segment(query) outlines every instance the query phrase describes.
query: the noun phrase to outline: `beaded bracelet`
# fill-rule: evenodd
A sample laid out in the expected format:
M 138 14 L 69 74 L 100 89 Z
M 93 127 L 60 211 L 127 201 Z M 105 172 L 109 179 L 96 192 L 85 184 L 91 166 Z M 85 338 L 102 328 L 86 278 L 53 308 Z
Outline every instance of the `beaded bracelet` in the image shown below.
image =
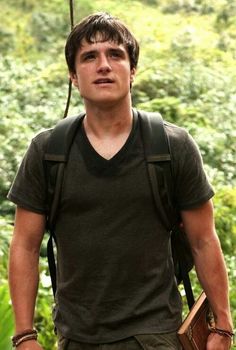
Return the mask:
M 33 329 L 28 329 L 12 337 L 12 341 L 13 347 L 17 347 L 23 342 L 30 340 L 37 340 L 37 331 Z
M 215 333 L 225 337 L 229 337 L 230 339 L 234 337 L 234 333 L 230 331 L 222 329 L 217 328 L 215 327 L 211 327 L 210 330 L 213 333 Z

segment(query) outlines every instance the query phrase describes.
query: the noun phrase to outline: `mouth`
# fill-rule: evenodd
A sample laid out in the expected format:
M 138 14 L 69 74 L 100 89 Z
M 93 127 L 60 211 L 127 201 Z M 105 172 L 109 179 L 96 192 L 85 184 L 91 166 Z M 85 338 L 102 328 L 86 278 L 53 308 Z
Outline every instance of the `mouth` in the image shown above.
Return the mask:
M 98 85 L 101 84 L 111 84 L 115 82 L 111 79 L 107 78 L 99 78 L 101 79 L 96 79 L 94 82 L 94 84 Z

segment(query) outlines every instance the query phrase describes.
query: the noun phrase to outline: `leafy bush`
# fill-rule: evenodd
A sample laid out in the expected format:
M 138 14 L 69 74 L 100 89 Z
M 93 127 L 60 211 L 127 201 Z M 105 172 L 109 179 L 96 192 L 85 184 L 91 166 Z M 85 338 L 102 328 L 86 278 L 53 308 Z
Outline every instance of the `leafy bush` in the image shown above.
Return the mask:
M 224 187 L 226 188 L 218 188 L 216 191 L 216 195 L 214 200 L 215 210 L 215 214 L 216 226 L 221 242 L 222 248 L 225 254 L 235 256 L 236 248 L 236 188 L 230 188 Z
M 229 0 L 186 0 L 182 1 L 174 0 L 118 1 L 108 0 L 102 3 L 104 10 L 122 18 L 136 34 L 141 44 L 140 64 L 133 90 L 133 102 L 136 107 L 161 112 L 164 118 L 188 129 L 200 146 L 207 172 L 216 190 L 215 203 L 217 228 L 226 258 L 230 280 L 230 296 L 232 305 L 233 317 L 236 323 L 235 247 L 236 237 L 235 163 L 236 97 L 236 75 L 235 71 L 236 41 L 235 3 Z M 8 216 L 13 213 L 13 206 L 6 200 L 6 196 L 22 156 L 33 135 L 42 129 L 53 126 L 63 115 L 67 94 L 67 71 L 63 55 L 64 41 L 69 31 L 69 12 L 68 3 L 63 0 L 46 1 L 27 0 L 9 0 L 5 2 L 0 0 L 2 17 L 0 25 L 0 47 L 2 55 L 0 59 L 0 78 L 1 82 L 0 99 L 0 141 L 1 145 L 0 190 L 1 219 L 0 254 L 0 349 L 10 350 L 9 336 L 14 332 L 7 285 L 7 265 L 9 241 L 12 229 Z M 54 350 L 56 345 L 51 318 L 52 296 L 48 280 L 48 272 L 46 260 L 41 257 L 40 270 L 41 280 L 36 312 L 36 326 L 39 331 L 39 339 L 46 350 Z M 90 2 L 82 0 L 75 3 L 75 22 L 92 12 L 101 10 L 101 0 Z M 73 90 L 70 110 L 70 114 L 77 114 L 83 107 L 77 91 Z M 193 272 L 192 278 L 195 296 L 199 294 L 200 287 Z
M 165 4 L 162 8 L 164 13 L 175 13 L 182 10 L 182 11 L 187 12 L 198 12 L 202 14 L 207 14 L 211 13 L 215 11 L 215 3 L 211 0 L 169 0 L 165 2 L 162 3 Z
M 48 268 L 46 259 L 40 259 L 40 282 L 38 294 L 36 310 L 35 319 L 35 326 L 39 333 L 39 341 L 42 346 L 44 350 L 56 350 L 56 336 L 54 332 L 54 326 L 52 318 L 52 311 L 54 303 L 51 286 L 50 279 L 48 275 Z
M 0 240 L 0 349 L 8 350 L 12 349 L 10 337 L 11 337 L 14 331 L 14 324 L 12 310 L 9 293 L 8 285 L 7 281 L 8 277 L 7 269 L 8 271 L 8 257 L 9 243 L 10 237 L 12 230 L 12 225 L 8 224 L 6 220 L 0 217 L 0 227 L 1 231 Z
M 5 284 L 0 285 L 0 349 L 8 350 L 12 350 L 11 337 L 14 332 L 14 324 L 12 312 L 12 308 L 9 300 L 10 300 L 9 294 L 8 287 L 7 283 L 3 283 Z

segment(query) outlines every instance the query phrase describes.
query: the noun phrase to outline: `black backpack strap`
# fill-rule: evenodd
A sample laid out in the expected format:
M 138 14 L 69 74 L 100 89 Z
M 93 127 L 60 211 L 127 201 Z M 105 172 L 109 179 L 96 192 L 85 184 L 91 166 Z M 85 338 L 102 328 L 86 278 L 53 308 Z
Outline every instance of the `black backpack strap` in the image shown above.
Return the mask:
M 144 147 L 144 155 L 146 160 L 148 173 L 151 185 L 154 201 L 160 215 L 160 218 L 165 227 L 170 230 L 174 224 L 175 218 L 172 207 L 172 199 L 173 187 L 171 171 L 171 157 L 168 144 L 167 136 L 164 130 L 163 119 L 159 113 L 148 113 L 141 111 L 137 111 L 141 124 L 140 122 L 141 130 L 141 134 Z
M 165 131 L 162 116 L 158 113 L 149 113 L 142 111 L 137 111 L 137 113 L 141 122 L 141 132 L 144 148 L 144 152 L 146 160 L 148 173 L 153 195 L 153 198 L 161 220 L 164 225 L 171 233 L 172 253 L 176 272 L 176 276 L 178 283 L 183 282 L 189 309 L 194 305 L 194 297 L 188 272 L 192 267 L 192 257 L 186 237 L 184 238 L 184 232 L 181 232 L 179 226 L 179 218 L 174 206 L 174 190 L 172 170 L 171 155 L 169 142 L 167 134 Z M 185 258 L 186 254 L 186 249 L 190 257 L 190 263 L 187 262 Z
M 193 259 L 188 241 L 185 232 L 181 228 L 176 226 L 172 231 L 171 237 L 172 253 L 176 255 L 173 259 L 175 264 L 176 276 L 178 284 L 179 283 L 183 282 L 184 287 L 189 310 L 191 309 L 195 302 L 193 292 L 189 275 L 189 271 L 193 268 Z
M 82 112 L 79 116 L 69 117 L 59 121 L 59 122 L 52 131 L 48 141 L 46 152 L 44 156 L 44 161 L 47 190 L 47 202 L 48 210 L 46 226 L 50 234 L 47 246 L 47 251 L 49 270 L 51 278 L 54 297 L 56 293 L 56 266 L 53 245 L 53 241 L 56 241 L 54 230 L 60 199 L 65 166 L 69 156 L 69 152 L 73 141 L 79 126 L 80 126 L 84 115 Z

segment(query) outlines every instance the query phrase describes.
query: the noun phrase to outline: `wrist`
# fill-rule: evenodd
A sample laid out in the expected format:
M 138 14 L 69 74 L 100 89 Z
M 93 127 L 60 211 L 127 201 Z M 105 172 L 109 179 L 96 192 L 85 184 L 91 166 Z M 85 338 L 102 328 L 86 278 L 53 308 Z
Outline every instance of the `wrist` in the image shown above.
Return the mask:
M 215 321 L 215 328 L 223 329 L 232 333 L 234 332 L 234 330 L 232 322 L 231 322 L 228 320 L 224 321 L 225 322 L 221 321 Z
M 39 349 L 40 343 L 39 345 L 38 340 L 33 340 L 33 339 L 22 343 L 17 347 L 16 348 L 12 348 L 12 350 L 14 349 L 15 350 L 29 350 L 38 349 L 36 350 L 40 349 L 41 350 L 41 346 Z
M 234 337 L 234 332 L 230 330 L 219 328 L 218 328 L 214 326 L 210 327 L 210 332 L 213 333 L 214 333 L 222 337 L 230 339 L 232 341 Z
M 33 340 L 37 341 L 37 331 L 34 329 L 25 329 L 25 330 L 16 334 L 12 337 L 12 343 L 13 347 L 17 348 L 19 345 L 27 341 Z
M 226 329 L 230 331 L 233 331 L 233 324 L 232 319 L 230 313 L 222 313 L 219 315 L 214 315 L 215 325 L 215 327 L 220 328 Z

